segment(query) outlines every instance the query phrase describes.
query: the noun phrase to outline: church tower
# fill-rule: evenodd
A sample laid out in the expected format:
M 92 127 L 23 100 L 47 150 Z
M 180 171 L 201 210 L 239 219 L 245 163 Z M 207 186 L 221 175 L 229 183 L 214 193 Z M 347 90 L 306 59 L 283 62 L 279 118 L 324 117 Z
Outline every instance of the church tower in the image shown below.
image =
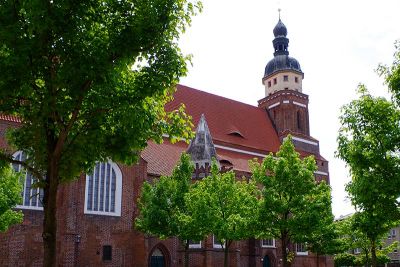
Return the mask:
M 308 102 L 309 103 L 308 95 L 303 93 L 302 82 L 304 76 L 299 63 L 295 58 L 289 56 L 289 40 L 287 37 L 287 28 L 279 17 L 278 22 L 273 30 L 274 38 L 272 43 L 274 49 L 273 58 L 267 63 L 262 81 L 265 88 L 265 97 L 257 102 L 259 107 L 265 109 L 281 141 L 289 134 L 292 134 L 292 139 L 297 151 L 301 152 L 304 155 L 314 155 L 317 161 L 318 169 L 316 173 L 317 179 L 324 179 L 329 182 L 328 163 L 320 154 L 319 147 L 319 141 L 314 138 L 310 135 Z

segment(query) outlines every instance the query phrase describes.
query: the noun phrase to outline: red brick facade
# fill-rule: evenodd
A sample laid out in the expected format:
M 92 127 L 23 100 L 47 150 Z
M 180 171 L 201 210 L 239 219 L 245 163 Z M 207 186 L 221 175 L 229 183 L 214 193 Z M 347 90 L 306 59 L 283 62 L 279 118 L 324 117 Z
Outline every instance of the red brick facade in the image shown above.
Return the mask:
M 119 165 L 123 175 L 122 209 L 120 217 L 116 217 L 84 214 L 85 184 L 86 176 L 82 175 L 79 180 L 62 186 L 59 191 L 58 230 L 58 256 L 59 266 L 149 266 L 149 257 L 156 248 L 160 249 L 164 255 L 168 266 L 183 266 L 183 252 L 177 240 L 173 239 L 161 241 L 156 238 L 146 236 L 134 229 L 133 222 L 137 211 L 136 200 L 139 194 L 141 185 L 147 176 L 147 164 L 142 158 L 136 166 L 128 167 Z M 42 240 L 41 236 L 43 215 L 42 211 L 24 209 L 24 222 L 20 225 L 13 226 L 7 233 L 0 235 L 0 245 L 1 251 L 0 266 L 41 266 L 42 260 Z M 279 266 L 279 241 L 276 242 L 276 248 L 262 248 L 259 240 L 252 239 L 233 243 L 230 252 L 230 266 L 263 266 L 263 259 L 267 254 L 273 266 Z M 221 249 L 213 248 L 213 241 L 211 236 L 202 242 L 202 248 L 190 249 L 190 266 L 223 266 L 223 253 Z M 316 266 L 316 256 L 296 256 L 293 266 L 306 267 Z M 102 261 L 102 249 L 104 245 L 112 245 L 112 261 Z M 320 257 L 320 267 L 332 266 L 329 258 Z M 4 126 L 2 120 L 0 125 Z
M 163 255 L 167 267 L 183 266 L 183 251 L 176 239 L 161 240 L 143 234 L 135 230 L 134 221 L 137 211 L 137 201 L 143 181 L 162 175 L 169 174 L 177 161 L 181 152 L 186 150 L 188 145 L 183 142 L 171 144 L 167 141 L 160 145 L 150 143 L 137 164 L 129 167 L 118 164 L 122 174 L 122 199 L 121 216 L 110 216 L 85 214 L 84 209 L 86 176 L 82 175 L 79 180 L 60 186 L 58 198 L 58 266 L 124 266 L 147 267 L 152 254 Z M 274 129 L 265 109 L 248 105 L 178 85 L 178 91 L 170 107 L 182 102 L 186 104 L 188 113 L 192 115 L 196 125 L 201 114 L 205 113 L 221 165 L 228 169 L 233 168 L 238 175 L 250 176 L 247 161 L 255 157 L 261 158 L 270 152 L 276 152 L 282 139 L 288 132 L 283 131 L 280 136 Z M 0 235 L 0 266 L 42 266 L 42 229 L 43 211 L 24 209 L 24 220 L 22 224 L 11 227 L 6 233 Z M 277 240 L 274 248 L 262 248 L 260 240 L 251 239 L 233 243 L 230 248 L 229 259 L 231 267 L 258 267 L 267 266 L 264 261 L 268 258 L 272 267 L 280 267 L 280 244 Z M 214 248 L 212 237 L 208 237 L 202 244 L 201 248 L 190 249 L 190 267 L 216 267 L 223 266 L 223 251 L 219 248 Z M 311 141 L 311 145 L 300 140 L 297 146 L 302 156 L 313 155 L 317 158 L 318 170 L 315 178 L 329 181 L 327 161 L 319 153 L 318 141 L 309 136 L 297 134 L 298 137 Z M 310 253 L 309 255 L 296 255 L 292 267 L 317 267 L 316 257 Z M 4 134 L 6 127 L 16 127 L 18 123 L 2 118 L 0 122 L 0 145 L 5 149 Z M 320 256 L 319 267 L 330 267 L 334 265 L 329 257 Z M 111 260 L 103 260 L 103 246 L 111 246 Z M 232 131 L 238 132 L 244 136 L 232 135 Z M 290 251 L 294 251 L 293 244 Z

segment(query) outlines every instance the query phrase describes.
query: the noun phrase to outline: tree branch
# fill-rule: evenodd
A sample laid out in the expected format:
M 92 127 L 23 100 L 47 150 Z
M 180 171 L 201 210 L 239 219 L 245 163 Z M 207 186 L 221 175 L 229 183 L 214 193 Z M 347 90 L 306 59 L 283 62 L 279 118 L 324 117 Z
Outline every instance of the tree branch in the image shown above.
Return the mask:
M 92 80 L 88 80 L 82 85 L 81 89 L 81 93 L 82 92 L 78 99 L 75 107 L 73 111 L 72 110 L 71 118 L 68 123 L 66 127 L 62 130 L 60 134 L 55 147 L 54 154 L 55 157 L 59 157 L 60 155 L 68 134 L 72 128 L 77 119 L 79 113 L 81 109 L 85 93 L 91 85 L 92 84 Z

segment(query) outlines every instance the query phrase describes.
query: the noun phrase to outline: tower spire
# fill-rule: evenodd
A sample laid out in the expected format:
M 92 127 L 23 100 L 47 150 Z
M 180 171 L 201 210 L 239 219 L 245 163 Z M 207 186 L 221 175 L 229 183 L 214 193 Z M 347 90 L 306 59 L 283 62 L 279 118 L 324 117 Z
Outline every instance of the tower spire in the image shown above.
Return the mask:
M 279 20 L 281 20 L 280 13 L 281 15 L 281 8 L 278 8 L 278 12 Z

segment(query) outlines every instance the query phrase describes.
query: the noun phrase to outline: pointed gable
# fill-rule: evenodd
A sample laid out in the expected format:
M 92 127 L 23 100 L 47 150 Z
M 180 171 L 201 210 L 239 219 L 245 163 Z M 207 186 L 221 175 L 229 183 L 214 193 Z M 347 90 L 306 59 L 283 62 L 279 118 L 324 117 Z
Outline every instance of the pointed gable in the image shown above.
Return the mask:
M 195 136 L 190 143 L 187 152 L 190 155 L 193 162 L 199 164 L 199 166 L 203 166 L 207 163 L 211 164 L 213 158 L 217 159 L 216 151 L 213 143 L 212 139 L 204 114 L 202 114 L 196 131 Z
M 195 136 L 191 141 L 187 150 L 187 153 L 190 155 L 195 167 L 193 178 L 202 178 L 208 175 L 213 158 L 217 160 L 217 154 L 213 143 L 211 134 L 208 127 L 204 114 L 202 114 L 199 121 L 195 135 Z

